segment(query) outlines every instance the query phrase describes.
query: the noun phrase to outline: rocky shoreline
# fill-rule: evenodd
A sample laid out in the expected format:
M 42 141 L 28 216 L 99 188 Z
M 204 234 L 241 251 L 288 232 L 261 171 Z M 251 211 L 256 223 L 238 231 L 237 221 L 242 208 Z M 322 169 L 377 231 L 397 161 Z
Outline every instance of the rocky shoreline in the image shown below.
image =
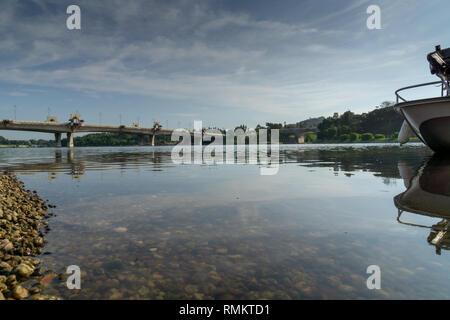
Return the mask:
M 45 243 L 44 236 L 48 229 L 46 220 L 50 215 L 47 210 L 53 207 L 38 196 L 36 191 L 31 192 L 25 189 L 24 184 L 14 176 L 0 173 L 0 300 L 11 299 L 17 300 L 26 299 L 38 300 L 43 299 L 56 299 L 56 297 L 40 295 L 43 284 L 39 280 L 45 275 L 45 271 L 40 267 L 40 260 L 36 256 L 42 253 Z

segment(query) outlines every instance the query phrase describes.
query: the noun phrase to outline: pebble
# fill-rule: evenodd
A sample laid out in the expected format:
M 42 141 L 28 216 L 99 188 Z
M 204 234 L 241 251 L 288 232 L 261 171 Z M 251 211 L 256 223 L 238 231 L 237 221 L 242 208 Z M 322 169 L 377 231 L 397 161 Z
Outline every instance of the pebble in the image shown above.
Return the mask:
M 8 263 L 4 262 L 0 262 L 0 274 L 9 274 L 12 270 L 13 269 Z
M 14 270 L 14 273 L 17 274 L 22 277 L 29 277 L 34 271 L 34 267 L 31 266 L 25 263 L 21 263 L 21 264 L 17 266 Z
M 59 300 L 61 299 L 55 296 L 45 295 L 44 295 L 37 294 L 32 296 L 31 295 L 30 300 Z
M 14 247 L 11 241 L 7 239 L 3 239 L 5 240 L 0 241 L 0 250 L 6 252 L 10 251 L 14 249 Z M 2 224 L 8 224 L 8 222 L 4 223 Z M 12 219 L 6 219 L 9 221 Z
M 29 294 L 28 290 L 19 285 L 15 287 L 14 288 L 12 294 L 15 299 L 19 299 L 19 300 L 27 298 L 29 295 Z

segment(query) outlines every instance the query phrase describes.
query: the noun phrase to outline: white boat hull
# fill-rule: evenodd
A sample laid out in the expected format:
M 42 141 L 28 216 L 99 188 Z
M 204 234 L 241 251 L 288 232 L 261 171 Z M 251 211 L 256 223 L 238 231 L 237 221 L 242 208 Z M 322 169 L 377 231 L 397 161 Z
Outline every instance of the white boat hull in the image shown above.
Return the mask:
M 444 97 L 418 100 L 399 103 L 394 106 L 395 110 L 403 116 L 416 135 L 427 145 L 436 152 L 443 153 L 450 153 L 450 97 L 446 96 Z

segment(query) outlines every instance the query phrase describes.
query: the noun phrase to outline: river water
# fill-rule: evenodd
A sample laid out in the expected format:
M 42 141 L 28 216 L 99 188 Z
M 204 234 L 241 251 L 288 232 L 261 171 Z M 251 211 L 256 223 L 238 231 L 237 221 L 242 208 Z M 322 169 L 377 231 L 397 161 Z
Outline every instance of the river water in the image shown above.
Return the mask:
M 171 159 L 171 147 L 87 148 L 63 149 L 0 149 L 0 169 L 16 173 L 29 190 L 38 190 L 40 196 L 57 206 L 49 221 L 50 231 L 46 236 L 48 242 L 40 258 L 43 266 L 59 274 L 70 264 L 81 268 L 81 290 L 69 290 L 64 282 L 55 277 L 43 292 L 69 299 L 350 299 L 365 298 L 388 299 L 450 299 L 450 255 L 447 236 L 445 232 L 446 213 L 450 214 L 450 164 L 436 157 L 426 148 L 416 144 L 401 148 L 395 145 L 286 145 L 280 146 L 280 167 L 276 175 L 261 175 L 259 165 L 246 163 L 214 165 L 174 164 Z M 367 267 L 375 264 L 380 270 L 381 289 L 367 289 Z

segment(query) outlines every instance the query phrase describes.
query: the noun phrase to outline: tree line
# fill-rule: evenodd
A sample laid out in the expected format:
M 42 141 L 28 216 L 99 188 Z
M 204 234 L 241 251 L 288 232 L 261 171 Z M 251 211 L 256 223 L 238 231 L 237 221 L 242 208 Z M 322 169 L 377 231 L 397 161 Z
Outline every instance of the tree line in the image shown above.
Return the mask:
M 320 141 L 365 141 L 389 139 L 396 139 L 398 135 L 398 131 L 402 125 L 403 119 L 400 115 L 395 112 L 392 106 L 393 102 L 384 102 L 374 110 L 367 113 L 357 114 L 350 111 L 345 112 L 339 116 L 335 114 L 333 117 L 325 118 L 317 127 L 318 131 L 317 138 Z

